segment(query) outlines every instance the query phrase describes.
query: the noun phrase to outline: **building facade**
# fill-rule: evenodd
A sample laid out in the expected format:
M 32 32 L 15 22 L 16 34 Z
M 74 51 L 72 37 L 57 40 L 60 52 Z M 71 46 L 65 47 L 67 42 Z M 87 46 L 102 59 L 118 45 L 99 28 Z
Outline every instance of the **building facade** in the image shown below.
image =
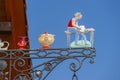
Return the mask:
M 0 0 L 0 39 L 3 41 L 8 41 L 10 45 L 9 48 L 10 49 L 18 49 L 17 44 L 19 40 L 19 38 L 17 37 L 22 36 L 27 36 L 28 38 L 28 26 L 26 12 L 26 1 L 24 0 Z M 5 72 L 8 71 L 11 75 L 8 76 L 11 77 L 11 80 L 14 80 L 14 76 L 15 76 L 20 73 L 13 69 L 12 66 L 11 66 L 10 65 L 9 60 L 5 60 L 7 61 L 7 66 L 9 66 L 4 70 Z M 31 67 L 31 60 L 29 59 L 25 59 L 26 64 L 22 67 L 20 67 L 20 69 L 24 69 L 23 70 L 27 69 Z M 31 48 L 29 47 L 29 43 L 28 41 L 27 48 L 27 49 Z M 9 71 L 10 67 L 9 69 L 10 66 L 11 68 L 11 69 L 13 71 L 9 72 L 10 70 Z M 6 80 L 1 77 L 0 79 L 3 80 Z M 27 74 L 29 74 L 29 72 L 24 73 Z M 19 68 L 19 67 L 18 65 L 17 68 Z M 0 56 L 2 56 L 1 53 Z M 14 61 L 13 59 L 13 61 L 12 64 Z M 20 53 L 19 55 L 21 55 Z M 14 57 L 13 55 L 12 57 Z

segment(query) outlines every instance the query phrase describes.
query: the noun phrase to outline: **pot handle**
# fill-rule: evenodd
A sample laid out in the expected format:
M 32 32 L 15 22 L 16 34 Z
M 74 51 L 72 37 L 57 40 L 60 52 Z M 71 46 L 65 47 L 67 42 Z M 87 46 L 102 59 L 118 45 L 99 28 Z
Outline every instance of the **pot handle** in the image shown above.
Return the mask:
M 4 40 L 4 44 L 7 44 L 6 48 L 10 47 L 9 46 L 9 42 L 5 41 Z

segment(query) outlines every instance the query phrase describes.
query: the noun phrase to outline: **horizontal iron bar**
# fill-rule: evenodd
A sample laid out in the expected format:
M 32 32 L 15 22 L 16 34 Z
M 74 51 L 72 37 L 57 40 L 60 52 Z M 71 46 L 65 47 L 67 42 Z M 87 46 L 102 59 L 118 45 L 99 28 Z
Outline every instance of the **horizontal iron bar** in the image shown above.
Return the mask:
M 43 57 L 25 57 L 13 58 L 0 58 L 0 60 L 10 60 L 23 59 L 39 59 L 52 58 L 68 58 L 81 57 L 87 57 L 84 55 L 80 56 L 58 56 L 54 57 L 56 56 Z M 95 57 L 97 55 L 93 54 L 95 55 L 91 55 L 88 57 L 87 58 Z
M 0 52 L 7 51 L 38 51 L 51 50 L 72 50 L 83 49 L 87 50 L 88 49 L 94 49 L 95 51 L 95 48 L 87 47 L 85 48 L 55 48 L 43 49 L 44 48 L 36 49 L 16 49 L 4 50 L 0 50 Z

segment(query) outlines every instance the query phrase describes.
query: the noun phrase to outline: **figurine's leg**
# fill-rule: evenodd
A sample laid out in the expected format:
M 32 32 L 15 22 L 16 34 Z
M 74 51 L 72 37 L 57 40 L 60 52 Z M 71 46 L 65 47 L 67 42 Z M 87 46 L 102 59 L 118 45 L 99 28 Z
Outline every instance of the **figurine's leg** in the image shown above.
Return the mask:
M 81 32 L 81 40 L 83 41 L 84 40 L 83 35 Z
M 79 39 L 79 33 L 76 29 L 75 38 L 75 43 L 77 46 Z
M 81 32 L 82 38 L 85 44 L 88 44 L 86 43 L 87 41 L 86 34 L 82 33 Z

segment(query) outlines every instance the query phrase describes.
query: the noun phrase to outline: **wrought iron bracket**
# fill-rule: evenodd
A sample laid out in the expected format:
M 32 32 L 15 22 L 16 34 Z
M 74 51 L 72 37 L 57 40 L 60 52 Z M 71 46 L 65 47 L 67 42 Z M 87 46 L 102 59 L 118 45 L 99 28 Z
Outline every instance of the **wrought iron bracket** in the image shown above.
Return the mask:
M 74 72 L 73 77 L 72 75 L 72 80 L 78 80 L 78 78 L 76 74 L 77 71 L 81 69 L 83 63 L 86 59 L 90 59 L 90 63 L 94 63 L 94 57 L 96 56 L 96 52 L 95 48 L 54 48 L 50 49 L 35 49 L 29 50 L 31 49 L 23 50 L 18 50 L 20 49 L 12 50 L 0 50 L 0 76 L 5 80 L 11 80 L 11 71 L 14 70 L 20 74 L 16 74 L 16 76 L 12 79 L 15 80 L 46 80 L 46 79 L 51 72 L 61 63 L 69 59 L 71 59 L 73 60 L 70 64 L 69 66 L 70 70 Z M 37 64 L 32 66 L 33 67 L 23 69 L 28 62 L 25 62 L 26 59 L 32 60 L 34 61 L 35 59 Z M 9 70 L 8 71 L 4 71 L 8 66 L 9 68 Z M 26 74 L 26 72 L 29 72 L 29 74 Z

